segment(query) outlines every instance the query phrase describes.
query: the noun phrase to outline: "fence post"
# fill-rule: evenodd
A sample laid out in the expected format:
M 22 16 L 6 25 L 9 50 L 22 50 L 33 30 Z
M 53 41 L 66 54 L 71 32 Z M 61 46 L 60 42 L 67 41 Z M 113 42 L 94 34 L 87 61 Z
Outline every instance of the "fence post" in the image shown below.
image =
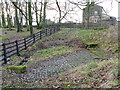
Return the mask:
M 50 36 L 52 33 L 52 29 L 50 29 Z
M 46 30 L 46 37 L 47 35 L 47 28 Z
M 35 34 L 33 34 L 33 43 L 35 43 Z
M 54 27 L 54 34 L 55 32 L 55 25 Z
M 60 30 L 60 24 L 59 26 L 59 32 Z
M 56 25 L 56 31 L 58 31 L 58 25 Z
M 24 38 L 25 48 L 26 49 L 27 49 L 26 40 L 26 38 Z
M 42 34 L 42 31 L 40 31 L 40 39 L 42 39 L 42 35 L 41 37 Z
M 16 41 L 16 45 L 17 55 L 20 56 L 19 52 L 18 41 L 16 39 L 15 43 Z
M 6 46 L 4 42 L 3 44 L 3 48 L 4 60 L 4 64 L 7 64 L 7 57 L 6 50 Z

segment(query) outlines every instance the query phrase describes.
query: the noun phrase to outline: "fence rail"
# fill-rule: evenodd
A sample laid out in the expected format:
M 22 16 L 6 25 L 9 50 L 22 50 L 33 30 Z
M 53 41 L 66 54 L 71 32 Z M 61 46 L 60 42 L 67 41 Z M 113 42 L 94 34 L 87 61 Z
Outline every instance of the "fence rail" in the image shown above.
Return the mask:
M 26 49 L 30 46 L 32 45 L 39 40 L 46 36 L 48 36 L 60 30 L 60 26 L 58 25 L 54 25 L 56 26 L 51 25 L 51 26 L 48 27 L 50 28 L 45 29 L 45 32 L 40 31 L 36 33 L 35 33 L 31 36 L 29 36 L 25 38 L 18 40 L 8 43 L 2 43 L 0 46 L 0 53 L 1 51 L 0 56 L 0 61 L 3 61 L 4 65 L 5 64 L 9 61 L 12 56 L 17 54 L 19 56 L 20 55 L 19 52 L 21 52 L 21 51 Z

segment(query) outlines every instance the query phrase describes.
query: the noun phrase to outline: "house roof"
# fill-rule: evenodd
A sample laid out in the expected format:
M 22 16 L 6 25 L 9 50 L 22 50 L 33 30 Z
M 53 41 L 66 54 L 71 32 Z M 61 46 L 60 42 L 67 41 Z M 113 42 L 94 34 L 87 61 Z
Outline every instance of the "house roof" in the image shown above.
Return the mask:
M 90 7 L 98 7 L 103 8 L 103 7 L 96 4 L 95 4 Z M 86 6 L 86 7 L 82 9 L 84 10 L 88 7 Z

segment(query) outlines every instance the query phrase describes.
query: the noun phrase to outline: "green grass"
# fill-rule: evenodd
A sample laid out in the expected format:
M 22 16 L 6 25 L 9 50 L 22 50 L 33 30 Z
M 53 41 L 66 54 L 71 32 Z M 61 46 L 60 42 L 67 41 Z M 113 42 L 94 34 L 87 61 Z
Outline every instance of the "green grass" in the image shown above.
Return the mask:
M 96 62 L 91 62 L 88 67 L 90 68 L 94 68 L 98 66 Z
M 79 37 L 84 41 L 82 42 L 88 43 L 95 42 L 97 41 L 93 41 L 94 36 L 100 36 L 102 33 L 102 31 L 96 30 L 79 30 L 78 33 L 78 37 Z
M 7 30 L 9 29 L 7 28 L 0 28 L 0 31 Z
M 21 37 L 25 38 L 29 36 L 31 35 L 28 34 L 26 34 Z
M 15 34 L 18 33 L 26 33 L 30 31 L 22 31 L 18 32 L 16 31 L 12 31 L 10 32 Z
M 31 56 L 35 59 L 33 60 L 39 60 L 43 59 L 44 60 L 45 59 L 52 58 L 56 56 L 57 56 L 57 57 L 65 54 L 66 53 L 70 52 L 71 51 L 68 47 L 62 46 L 60 47 L 54 47 L 46 49 L 40 50 L 37 51 L 34 55 L 35 56 Z
M 7 35 L 0 35 L 0 42 L 2 42 L 2 40 L 10 39 L 11 37 Z

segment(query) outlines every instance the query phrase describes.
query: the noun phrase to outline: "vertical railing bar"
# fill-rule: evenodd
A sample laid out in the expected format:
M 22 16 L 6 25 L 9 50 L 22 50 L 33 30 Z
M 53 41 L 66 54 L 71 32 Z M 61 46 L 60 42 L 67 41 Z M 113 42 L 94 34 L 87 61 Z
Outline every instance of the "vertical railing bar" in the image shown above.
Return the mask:
M 4 57 L 4 64 L 7 64 L 7 58 L 6 51 L 6 47 L 5 43 L 3 43 L 3 47 Z

